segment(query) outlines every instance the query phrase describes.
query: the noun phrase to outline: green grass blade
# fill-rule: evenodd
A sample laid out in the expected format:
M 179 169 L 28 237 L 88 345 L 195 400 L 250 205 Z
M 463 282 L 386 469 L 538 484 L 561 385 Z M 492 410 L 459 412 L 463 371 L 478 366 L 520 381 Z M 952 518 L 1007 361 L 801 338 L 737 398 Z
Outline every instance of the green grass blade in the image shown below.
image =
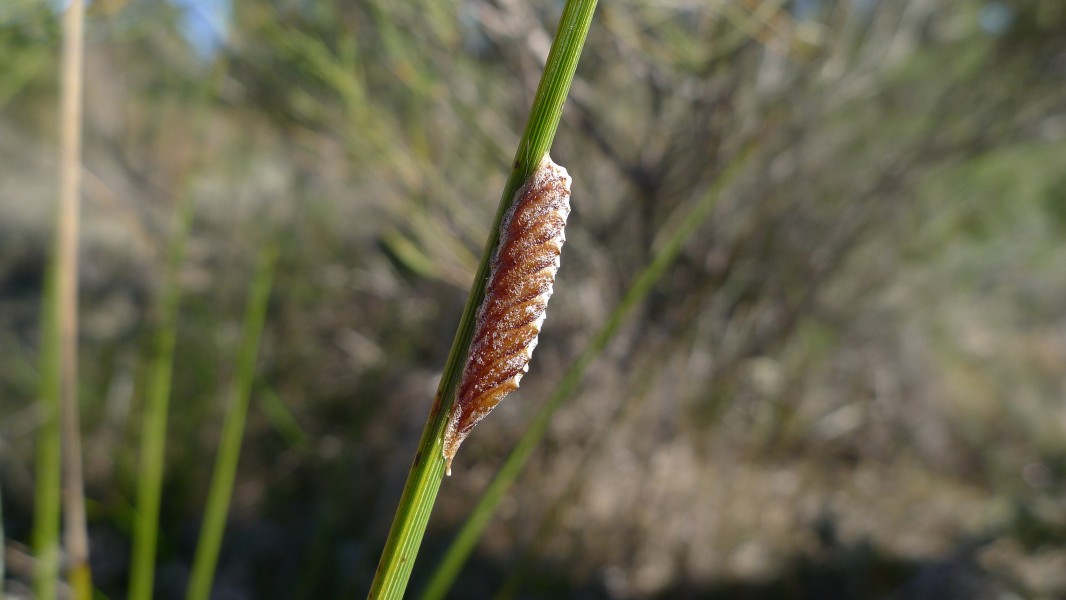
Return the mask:
M 261 253 L 247 304 L 236 370 L 236 380 L 223 427 L 206 509 L 186 598 L 190 600 L 207 600 L 210 594 L 222 540 L 238 464 L 261 334 L 265 321 L 274 268 L 278 253 L 277 245 L 270 244 Z
M 499 241 L 499 225 L 516 191 L 528 178 L 551 146 L 597 2 L 593 0 L 567 0 L 530 113 L 529 119 L 515 155 L 512 172 L 502 194 L 500 204 L 457 331 L 426 426 L 423 433 L 369 593 L 369 598 L 399 599 L 403 596 L 445 469 L 442 453 L 442 439 L 455 391 L 470 347 L 476 309 L 483 299 L 489 260 Z
M 53 260 L 46 273 L 41 315 L 40 367 L 39 400 L 41 415 L 41 424 L 38 435 L 36 454 L 35 511 L 33 537 L 33 545 L 36 562 L 34 572 L 34 596 L 40 600 L 55 600 L 59 569 L 59 556 L 61 468 L 61 443 L 59 417 L 60 405 L 60 375 L 58 359 L 59 343 L 55 306 L 56 300 L 56 274 Z
M 164 469 L 168 411 L 178 311 L 181 295 L 180 274 L 185 246 L 193 215 L 192 202 L 185 201 L 179 210 L 177 226 L 171 240 L 167 258 L 168 274 L 162 302 L 159 327 L 156 335 L 154 353 L 150 370 L 142 426 L 141 451 L 137 490 L 137 502 L 135 511 L 129 596 L 130 600 L 148 600 L 152 595 L 158 534 L 158 520 Z
M 546 433 L 553 415 L 577 390 L 587 369 L 603 351 L 631 313 L 643 300 L 677 257 L 700 224 L 708 218 L 720 195 L 721 190 L 730 183 L 750 155 L 750 148 L 737 157 L 695 206 L 684 221 L 638 276 L 628 292 L 562 379 L 484 493 L 470 516 L 448 549 L 433 575 L 423 596 L 424 600 L 437 600 L 445 596 L 477 543 L 507 490 L 525 466 L 537 445 Z
M 264 386 L 257 391 L 257 406 L 291 449 L 306 450 L 309 444 L 309 436 L 299 423 L 282 398 L 271 388 Z

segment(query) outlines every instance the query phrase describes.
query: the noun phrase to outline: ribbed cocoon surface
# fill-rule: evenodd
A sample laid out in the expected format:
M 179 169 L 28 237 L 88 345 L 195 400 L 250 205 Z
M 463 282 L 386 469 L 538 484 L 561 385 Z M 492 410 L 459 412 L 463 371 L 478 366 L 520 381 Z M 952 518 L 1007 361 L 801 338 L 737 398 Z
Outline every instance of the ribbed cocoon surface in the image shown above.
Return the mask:
M 561 249 L 565 239 L 564 229 L 570 210 L 569 204 L 571 179 L 564 168 L 556 164 L 546 155 L 528 182 L 516 192 L 515 200 L 501 222 L 500 241 L 491 261 L 484 299 L 478 309 L 471 347 L 445 433 L 443 452 L 450 476 L 452 461 L 459 447 L 475 425 L 482 419 L 509 393 L 517 388 L 528 367 L 542 325 L 560 261 Z

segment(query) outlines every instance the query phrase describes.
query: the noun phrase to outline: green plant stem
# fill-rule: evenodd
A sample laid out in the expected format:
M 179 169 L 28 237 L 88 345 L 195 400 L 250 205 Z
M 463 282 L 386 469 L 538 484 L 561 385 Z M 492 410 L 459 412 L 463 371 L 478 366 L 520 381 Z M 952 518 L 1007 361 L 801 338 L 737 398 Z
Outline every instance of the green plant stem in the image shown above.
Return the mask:
M 533 103 L 528 121 L 514 158 L 512 171 L 502 194 L 498 210 L 462 317 L 422 436 L 369 592 L 368 598 L 398 599 L 403 596 L 445 469 L 442 451 L 443 435 L 459 378 L 465 364 L 473 332 L 476 309 L 483 299 L 490 258 L 499 242 L 499 225 L 517 190 L 529 177 L 551 146 L 597 2 L 593 0 L 567 0 Z
M 261 252 L 248 299 L 236 369 L 236 379 L 222 431 L 205 513 L 186 598 L 190 600 L 205 600 L 209 597 L 222 541 L 238 464 L 261 335 L 266 316 L 274 268 L 278 253 L 277 244 L 268 244 Z
M 424 600 L 436 600 L 444 597 L 481 536 L 507 490 L 527 463 L 535 448 L 547 432 L 552 416 L 577 390 L 587 369 L 602 352 L 624 323 L 627 317 L 643 300 L 677 257 L 688 240 L 708 217 L 716 204 L 722 189 L 731 182 L 750 155 L 750 147 L 739 155 L 692 210 L 684 221 L 642 271 L 621 301 L 562 379 L 547 402 L 538 413 L 494 479 L 482 495 L 477 505 L 450 546 L 427 585 Z
M 180 274 L 185 246 L 193 215 L 192 202 L 186 200 L 180 205 L 176 229 L 170 243 L 167 262 L 168 270 L 154 352 L 150 370 L 142 426 L 141 451 L 137 490 L 137 503 L 134 515 L 134 528 L 129 596 L 130 600 L 149 600 L 152 596 L 158 529 L 158 520 L 164 469 L 168 411 L 177 323 L 177 316 L 181 295 Z

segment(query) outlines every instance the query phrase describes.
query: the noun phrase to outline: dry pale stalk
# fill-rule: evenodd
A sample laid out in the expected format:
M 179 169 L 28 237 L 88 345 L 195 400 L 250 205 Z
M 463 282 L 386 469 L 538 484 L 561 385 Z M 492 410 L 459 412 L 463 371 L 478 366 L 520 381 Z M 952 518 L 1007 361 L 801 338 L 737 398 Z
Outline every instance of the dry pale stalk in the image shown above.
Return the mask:
M 60 121 L 60 183 L 58 213 L 56 270 L 57 278 L 57 328 L 60 336 L 61 410 L 63 481 L 63 503 L 66 523 L 65 542 L 69 564 L 69 576 L 76 599 L 88 599 L 91 591 L 86 520 L 84 500 L 77 387 L 78 374 L 77 359 L 78 336 L 77 330 L 79 198 L 81 167 L 81 140 L 84 43 L 84 0 L 72 0 L 64 17 L 61 82 Z

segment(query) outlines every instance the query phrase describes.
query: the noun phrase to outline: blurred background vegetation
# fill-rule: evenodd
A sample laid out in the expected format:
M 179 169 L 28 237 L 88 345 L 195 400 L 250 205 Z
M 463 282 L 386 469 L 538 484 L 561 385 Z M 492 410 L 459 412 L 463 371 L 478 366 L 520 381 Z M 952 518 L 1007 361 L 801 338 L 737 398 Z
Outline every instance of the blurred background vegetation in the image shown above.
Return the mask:
M 552 154 L 574 177 L 573 215 L 554 300 L 529 376 L 465 444 L 444 484 L 411 585 L 415 594 L 534 413 L 664 240 L 742 149 L 751 143 L 755 153 L 677 261 L 591 369 L 578 396 L 556 414 L 548 438 L 511 491 L 453 591 L 455 598 L 488 597 L 502 587 L 518 597 L 1066 598 L 1066 6 L 1061 0 L 616 0 L 598 9 Z M 317 598 L 365 594 L 437 383 L 562 5 L 561 1 L 93 0 L 87 24 L 80 356 L 86 479 L 94 582 L 110 598 L 125 597 L 141 415 L 167 267 L 166 248 L 185 205 L 195 211 L 183 265 L 156 587 L 159 598 L 183 597 L 237 355 L 245 297 L 264 247 L 279 253 L 230 518 L 215 584 L 217 598 Z M 9 590 L 18 597 L 30 580 L 41 307 L 56 193 L 58 2 L 0 1 L 0 467 Z

